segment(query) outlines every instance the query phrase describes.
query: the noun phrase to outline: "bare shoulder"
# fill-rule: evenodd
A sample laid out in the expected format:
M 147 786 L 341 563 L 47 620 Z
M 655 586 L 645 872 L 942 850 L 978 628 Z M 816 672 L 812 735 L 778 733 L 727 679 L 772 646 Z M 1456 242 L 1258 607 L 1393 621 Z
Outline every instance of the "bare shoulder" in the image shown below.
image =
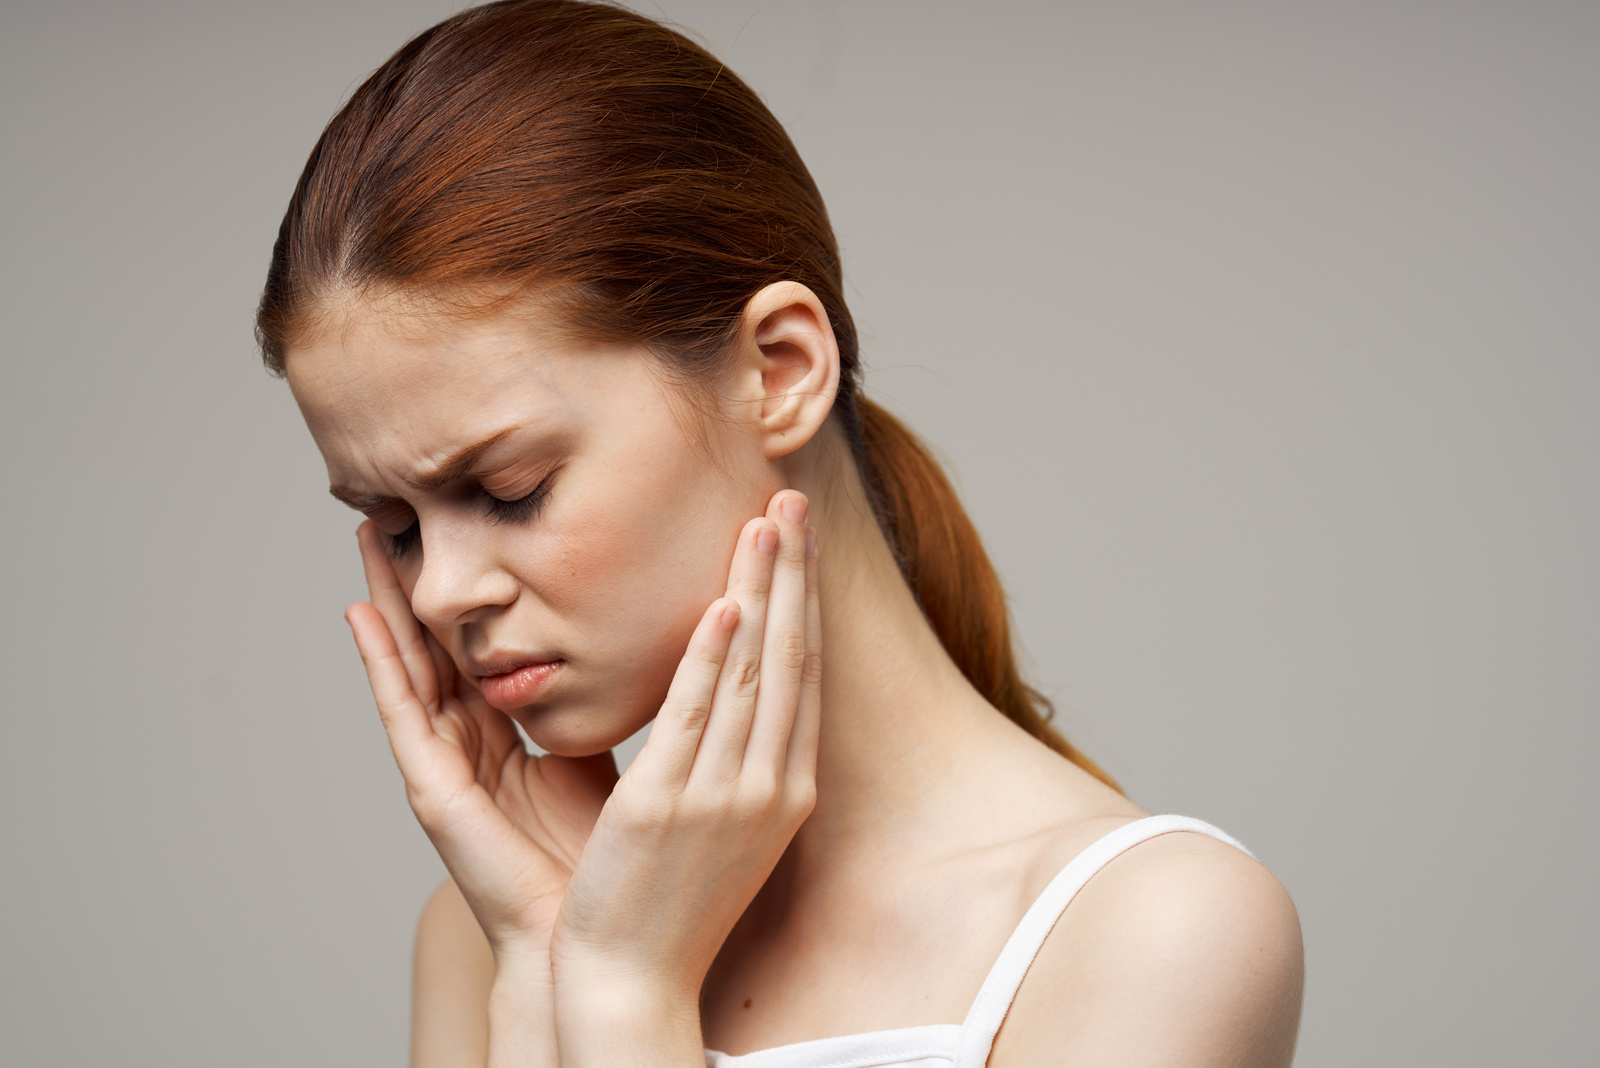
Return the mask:
M 1292 1061 L 1303 986 L 1303 955 L 1298 915 L 1285 889 L 1265 867 L 1234 847 L 1201 834 L 1175 831 L 1144 842 L 1113 860 L 1083 887 L 1045 942 L 999 1034 L 990 1063 L 996 1068 L 1054 1063 L 1091 1063 L 1099 1065 L 1286 1066 Z
M 489 944 L 471 911 L 454 882 L 447 878 L 430 896 L 419 919 L 413 965 L 413 989 L 411 1051 L 411 1068 L 456 1068 L 461 1065 L 486 1064 L 488 1048 L 488 999 L 494 976 L 494 960 Z

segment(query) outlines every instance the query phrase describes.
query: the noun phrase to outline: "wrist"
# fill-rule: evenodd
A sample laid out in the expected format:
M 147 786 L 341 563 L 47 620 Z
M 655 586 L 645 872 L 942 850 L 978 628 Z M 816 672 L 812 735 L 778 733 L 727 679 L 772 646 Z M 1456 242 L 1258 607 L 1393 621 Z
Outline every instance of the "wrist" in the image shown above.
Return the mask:
M 546 945 L 557 987 L 574 1000 L 605 998 L 616 992 L 626 992 L 630 1000 L 696 1005 L 711 959 L 699 967 L 687 962 L 690 956 L 681 946 L 665 947 L 646 944 L 643 940 L 628 944 L 605 943 L 575 935 L 569 930 L 558 927 Z
M 495 958 L 495 974 L 490 990 L 488 1005 L 489 1044 L 488 1068 L 558 1068 L 554 1003 L 554 984 L 547 954 L 533 950 L 507 953 L 497 946 Z
M 648 974 L 639 969 L 609 966 L 600 962 L 566 962 L 555 970 L 555 1017 L 562 1065 L 567 1068 L 680 1065 L 703 1065 L 704 1052 L 697 992 L 674 978 Z
M 491 942 L 497 980 L 503 973 L 509 980 L 526 981 L 541 979 L 547 983 L 552 982 L 552 956 L 547 942 L 530 941 L 504 942 Z

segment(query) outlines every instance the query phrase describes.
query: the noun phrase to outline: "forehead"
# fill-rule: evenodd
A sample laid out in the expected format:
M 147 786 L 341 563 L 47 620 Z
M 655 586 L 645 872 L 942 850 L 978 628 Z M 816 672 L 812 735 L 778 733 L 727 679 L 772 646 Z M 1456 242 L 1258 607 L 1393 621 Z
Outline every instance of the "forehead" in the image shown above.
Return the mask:
M 642 347 L 582 343 L 563 330 L 554 315 L 526 305 L 473 316 L 440 313 L 386 297 L 369 300 L 348 299 L 326 308 L 312 337 L 290 348 L 286 360 L 286 378 L 335 479 L 364 480 L 379 468 L 421 465 L 508 426 L 564 426 L 597 408 L 633 402 L 656 382 Z

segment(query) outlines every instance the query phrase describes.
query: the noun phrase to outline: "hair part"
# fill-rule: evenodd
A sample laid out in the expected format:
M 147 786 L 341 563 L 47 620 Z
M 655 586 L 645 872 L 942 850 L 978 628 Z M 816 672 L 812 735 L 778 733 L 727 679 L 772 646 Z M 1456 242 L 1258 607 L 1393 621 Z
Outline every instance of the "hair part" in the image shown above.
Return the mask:
M 786 131 L 750 88 L 701 47 L 659 22 L 613 4 L 578 0 L 501 0 L 462 11 L 414 37 L 364 82 L 329 123 L 307 161 L 280 226 L 256 318 L 256 333 L 268 371 L 282 377 L 288 350 L 318 331 L 339 302 L 380 291 L 415 295 L 421 306 L 467 313 L 505 299 L 535 295 L 580 337 L 645 344 L 679 382 L 706 382 L 720 370 L 748 300 L 766 285 L 787 279 L 807 286 L 822 303 L 839 348 L 841 377 L 834 408 L 875 512 L 905 577 L 949 655 L 983 696 L 1032 735 L 1112 786 L 1112 780 L 1050 727 L 1050 702 L 1020 681 L 1003 590 L 969 518 L 936 461 L 908 429 L 862 395 L 857 332 L 843 296 L 841 257 L 821 195 Z

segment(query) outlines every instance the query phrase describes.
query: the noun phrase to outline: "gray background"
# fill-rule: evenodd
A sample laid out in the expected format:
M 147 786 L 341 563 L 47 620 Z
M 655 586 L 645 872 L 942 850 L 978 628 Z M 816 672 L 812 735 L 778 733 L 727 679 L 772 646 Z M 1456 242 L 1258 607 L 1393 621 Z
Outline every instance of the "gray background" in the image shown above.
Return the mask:
M 1243 837 L 1287 883 L 1302 911 L 1310 970 L 1300 1065 L 1575 1064 L 1593 1057 L 1597 665 L 1599 661 L 1600 5 L 1589 3 L 665 3 L 659 10 L 701 34 L 788 122 L 831 204 L 872 369 L 869 384 L 947 457 L 1008 584 L 1038 682 L 1061 703 L 1063 725 L 1149 808 L 1201 815 Z M 278 218 L 319 127 L 366 72 L 453 5 L 420 1 L 91 3 L 8 0 L 0 17 L 0 350 L 3 354 L 5 729 L 0 742 L 0 1061 L 9 1066 L 395 1065 L 404 1059 L 410 927 L 441 867 L 412 821 L 339 612 L 362 592 L 349 513 L 334 503 L 286 389 L 258 369 L 248 327 Z

